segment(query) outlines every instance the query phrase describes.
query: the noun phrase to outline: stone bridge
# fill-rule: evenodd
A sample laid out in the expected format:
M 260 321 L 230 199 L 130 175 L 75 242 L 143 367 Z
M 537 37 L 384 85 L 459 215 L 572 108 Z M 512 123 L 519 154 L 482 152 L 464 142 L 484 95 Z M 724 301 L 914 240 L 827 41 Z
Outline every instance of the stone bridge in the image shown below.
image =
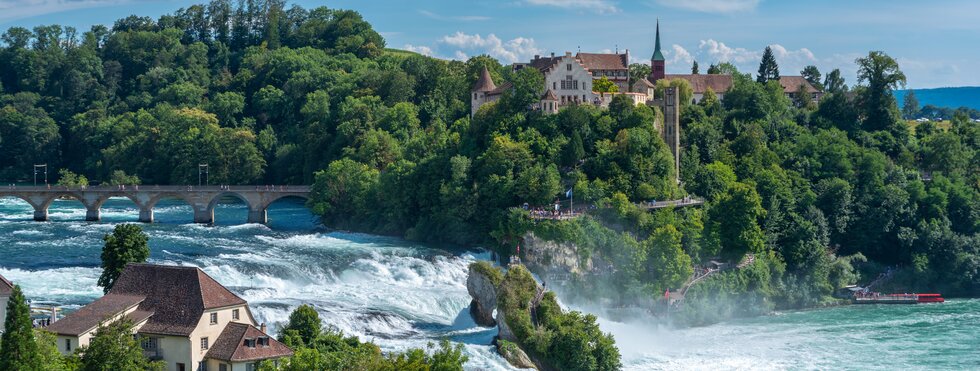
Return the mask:
M 287 197 L 309 198 L 310 186 L 110 186 L 88 187 L 69 187 L 53 186 L 17 186 L 0 188 L 0 198 L 13 197 L 27 201 L 34 209 L 34 221 L 48 221 L 48 208 L 56 199 L 65 198 L 76 199 L 86 207 L 86 221 L 100 221 L 100 209 L 107 200 L 114 197 L 122 197 L 130 199 L 139 209 L 139 222 L 153 223 L 153 208 L 161 199 L 172 198 L 181 199 L 193 208 L 194 223 L 214 223 L 214 210 L 220 199 L 229 196 L 238 198 L 248 206 L 248 223 L 266 223 L 268 206 L 277 200 Z

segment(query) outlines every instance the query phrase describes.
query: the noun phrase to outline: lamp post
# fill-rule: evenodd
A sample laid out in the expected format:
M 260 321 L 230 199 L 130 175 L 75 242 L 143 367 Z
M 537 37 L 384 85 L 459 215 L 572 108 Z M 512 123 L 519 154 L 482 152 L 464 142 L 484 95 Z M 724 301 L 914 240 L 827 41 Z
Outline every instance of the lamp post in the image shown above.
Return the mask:
M 44 184 L 48 184 L 47 173 L 47 164 L 35 164 L 34 167 L 34 185 L 36 188 L 37 184 L 37 177 L 40 168 L 43 168 L 44 180 Z
M 204 185 L 208 185 L 209 183 L 209 165 L 207 164 L 199 164 L 199 186 L 203 185 L 202 184 L 202 175 L 204 180 Z

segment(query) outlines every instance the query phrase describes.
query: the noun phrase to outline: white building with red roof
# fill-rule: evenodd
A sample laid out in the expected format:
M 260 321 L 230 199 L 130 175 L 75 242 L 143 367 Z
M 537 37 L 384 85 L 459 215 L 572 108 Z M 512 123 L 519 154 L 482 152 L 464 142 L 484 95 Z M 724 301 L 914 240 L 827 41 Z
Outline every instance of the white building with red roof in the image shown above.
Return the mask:
M 67 355 L 79 348 L 87 346 L 100 326 L 124 318 L 132 322 L 146 356 L 153 360 L 164 360 L 168 371 L 238 371 L 255 370 L 260 361 L 291 356 L 292 350 L 267 335 L 263 329 L 259 329 L 246 301 L 234 294 L 198 268 L 144 264 L 129 264 L 108 293 L 94 302 L 51 324 L 47 330 L 57 335 L 59 352 Z

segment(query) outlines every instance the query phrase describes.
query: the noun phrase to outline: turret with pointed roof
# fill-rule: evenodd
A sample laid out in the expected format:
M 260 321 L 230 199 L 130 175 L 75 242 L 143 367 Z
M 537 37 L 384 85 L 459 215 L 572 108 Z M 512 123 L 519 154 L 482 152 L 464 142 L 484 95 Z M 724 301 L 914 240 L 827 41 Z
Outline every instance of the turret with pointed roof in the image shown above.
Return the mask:
M 495 90 L 496 86 L 493 81 L 488 69 L 484 66 L 478 79 L 472 89 L 472 92 L 486 92 Z

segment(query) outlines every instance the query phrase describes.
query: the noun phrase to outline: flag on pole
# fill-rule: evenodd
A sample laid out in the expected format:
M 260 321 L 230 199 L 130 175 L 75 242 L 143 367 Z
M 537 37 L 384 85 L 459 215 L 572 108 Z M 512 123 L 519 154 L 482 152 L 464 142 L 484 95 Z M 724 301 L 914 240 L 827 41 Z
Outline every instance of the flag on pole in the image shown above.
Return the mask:
M 571 198 L 573 194 L 572 188 L 570 188 L 565 192 L 566 198 Z

